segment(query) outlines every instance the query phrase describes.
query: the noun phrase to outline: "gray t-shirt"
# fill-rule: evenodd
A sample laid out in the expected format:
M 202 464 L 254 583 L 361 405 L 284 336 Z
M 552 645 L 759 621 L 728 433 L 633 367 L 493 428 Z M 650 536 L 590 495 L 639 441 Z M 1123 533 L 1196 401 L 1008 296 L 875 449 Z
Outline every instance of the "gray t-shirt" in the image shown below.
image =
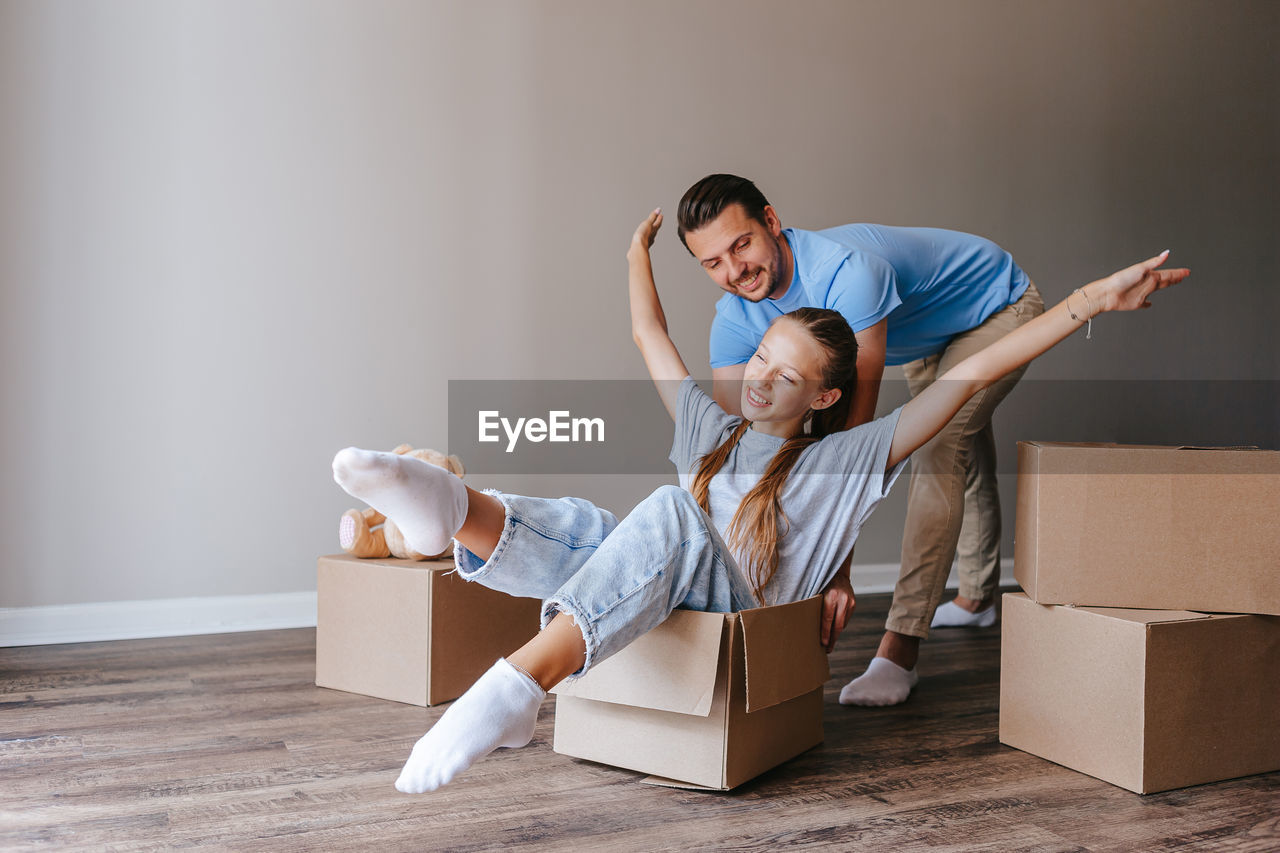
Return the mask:
M 901 407 L 888 415 L 852 429 L 832 434 L 804 449 L 792 469 L 781 495 L 782 510 L 790 526 L 780 545 L 778 569 L 765 592 L 769 604 L 785 603 L 820 594 L 853 547 L 858 532 L 876 506 L 887 494 L 905 465 L 901 462 L 885 474 L 892 441 Z M 675 436 L 670 458 L 678 469 L 681 487 L 690 490 L 701 459 L 720 445 L 743 420 L 727 413 L 689 377 L 684 378 L 678 392 Z M 743 497 L 757 483 L 785 439 L 747 429 L 721 470 L 712 480 L 709 489 L 712 521 L 727 543 L 727 528 Z M 735 554 L 740 566 L 746 566 L 742 556 Z

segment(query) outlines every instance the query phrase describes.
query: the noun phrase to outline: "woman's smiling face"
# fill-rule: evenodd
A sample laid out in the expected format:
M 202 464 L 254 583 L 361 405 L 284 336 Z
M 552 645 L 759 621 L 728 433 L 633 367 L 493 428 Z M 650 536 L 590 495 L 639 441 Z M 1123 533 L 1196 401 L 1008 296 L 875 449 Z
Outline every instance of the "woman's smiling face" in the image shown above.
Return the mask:
M 745 367 L 741 392 L 741 408 L 744 418 L 753 422 L 784 425 L 794 421 L 797 428 L 789 434 L 796 432 L 811 408 L 825 408 L 835 402 L 840 393 L 822 388 L 822 375 L 827 353 L 801 325 L 783 316 L 769 327 L 757 349 Z

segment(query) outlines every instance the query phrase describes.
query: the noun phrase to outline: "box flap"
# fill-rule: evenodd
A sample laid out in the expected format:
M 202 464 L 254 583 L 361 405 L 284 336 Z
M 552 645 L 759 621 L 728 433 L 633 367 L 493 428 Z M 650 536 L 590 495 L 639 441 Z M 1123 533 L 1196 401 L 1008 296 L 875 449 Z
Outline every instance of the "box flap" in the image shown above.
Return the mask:
M 1115 608 L 1105 607 L 1078 607 L 1072 606 L 1074 609 L 1116 619 L 1143 624 L 1150 624 L 1166 622 L 1177 622 L 1212 618 L 1209 614 L 1186 611 Z
M 677 610 L 663 623 L 634 641 L 621 651 L 594 666 L 590 672 L 578 679 L 564 681 L 551 691 L 556 694 L 670 712 L 705 716 L 710 712 L 721 652 L 721 640 L 728 618 L 725 614 Z
M 727 788 L 721 787 L 713 787 L 671 779 L 655 775 L 650 775 L 638 780 L 643 784 L 687 790 L 714 792 L 719 792 L 728 790 Z
M 738 615 L 741 620 L 744 639 L 746 683 L 746 703 L 748 712 L 770 707 L 808 692 L 823 684 L 829 677 L 828 661 L 820 640 L 822 596 L 816 596 L 799 602 L 741 611 Z

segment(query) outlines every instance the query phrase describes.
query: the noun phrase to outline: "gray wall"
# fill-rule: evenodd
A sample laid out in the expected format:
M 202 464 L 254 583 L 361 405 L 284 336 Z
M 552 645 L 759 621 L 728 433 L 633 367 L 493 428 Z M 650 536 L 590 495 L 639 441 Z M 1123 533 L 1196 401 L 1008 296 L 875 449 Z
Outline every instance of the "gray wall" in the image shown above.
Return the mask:
M 790 225 L 814 228 L 851 221 L 942 226 L 986 234 L 1010 250 L 1049 298 L 1168 246 L 1196 276 L 1142 316 L 1110 317 L 1041 360 L 1029 376 L 1041 379 L 1277 379 L 1277 29 L 1280 5 L 1273 2 L 1023 2 L 745 2 L 45 2 L 0 3 L 0 368 L 3 372 L 0 606 L 307 590 L 314 587 L 314 556 L 336 549 L 335 518 L 352 503 L 330 480 L 327 461 L 340 446 L 444 445 L 448 379 L 644 377 L 627 332 L 624 252 L 633 226 L 655 204 L 672 210 L 685 186 L 710 171 L 752 175 Z M 1044 422 L 1043 392 L 1029 385 L 998 421 L 1002 453 L 1027 437 L 1175 440 L 1232 429 L 1231 407 L 1212 407 L 1208 423 L 1140 411 L 1121 428 L 1071 409 Z M 716 291 L 666 232 L 654 257 L 674 336 L 690 364 L 703 364 Z M 581 477 L 474 483 L 585 496 L 623 511 L 665 477 Z M 862 535 L 859 562 L 896 561 L 906 488 L 900 488 Z

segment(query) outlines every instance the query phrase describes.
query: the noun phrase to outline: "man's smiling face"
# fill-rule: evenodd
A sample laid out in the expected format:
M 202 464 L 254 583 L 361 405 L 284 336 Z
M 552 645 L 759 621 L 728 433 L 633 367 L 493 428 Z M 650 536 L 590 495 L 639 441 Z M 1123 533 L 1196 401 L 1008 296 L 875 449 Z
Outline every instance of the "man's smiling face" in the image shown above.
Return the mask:
M 754 302 L 784 294 L 790 283 L 789 264 L 784 263 L 780 221 L 771 206 L 764 207 L 764 223 L 750 217 L 740 204 L 730 204 L 708 225 L 685 234 L 686 245 L 715 283 L 729 293 Z

